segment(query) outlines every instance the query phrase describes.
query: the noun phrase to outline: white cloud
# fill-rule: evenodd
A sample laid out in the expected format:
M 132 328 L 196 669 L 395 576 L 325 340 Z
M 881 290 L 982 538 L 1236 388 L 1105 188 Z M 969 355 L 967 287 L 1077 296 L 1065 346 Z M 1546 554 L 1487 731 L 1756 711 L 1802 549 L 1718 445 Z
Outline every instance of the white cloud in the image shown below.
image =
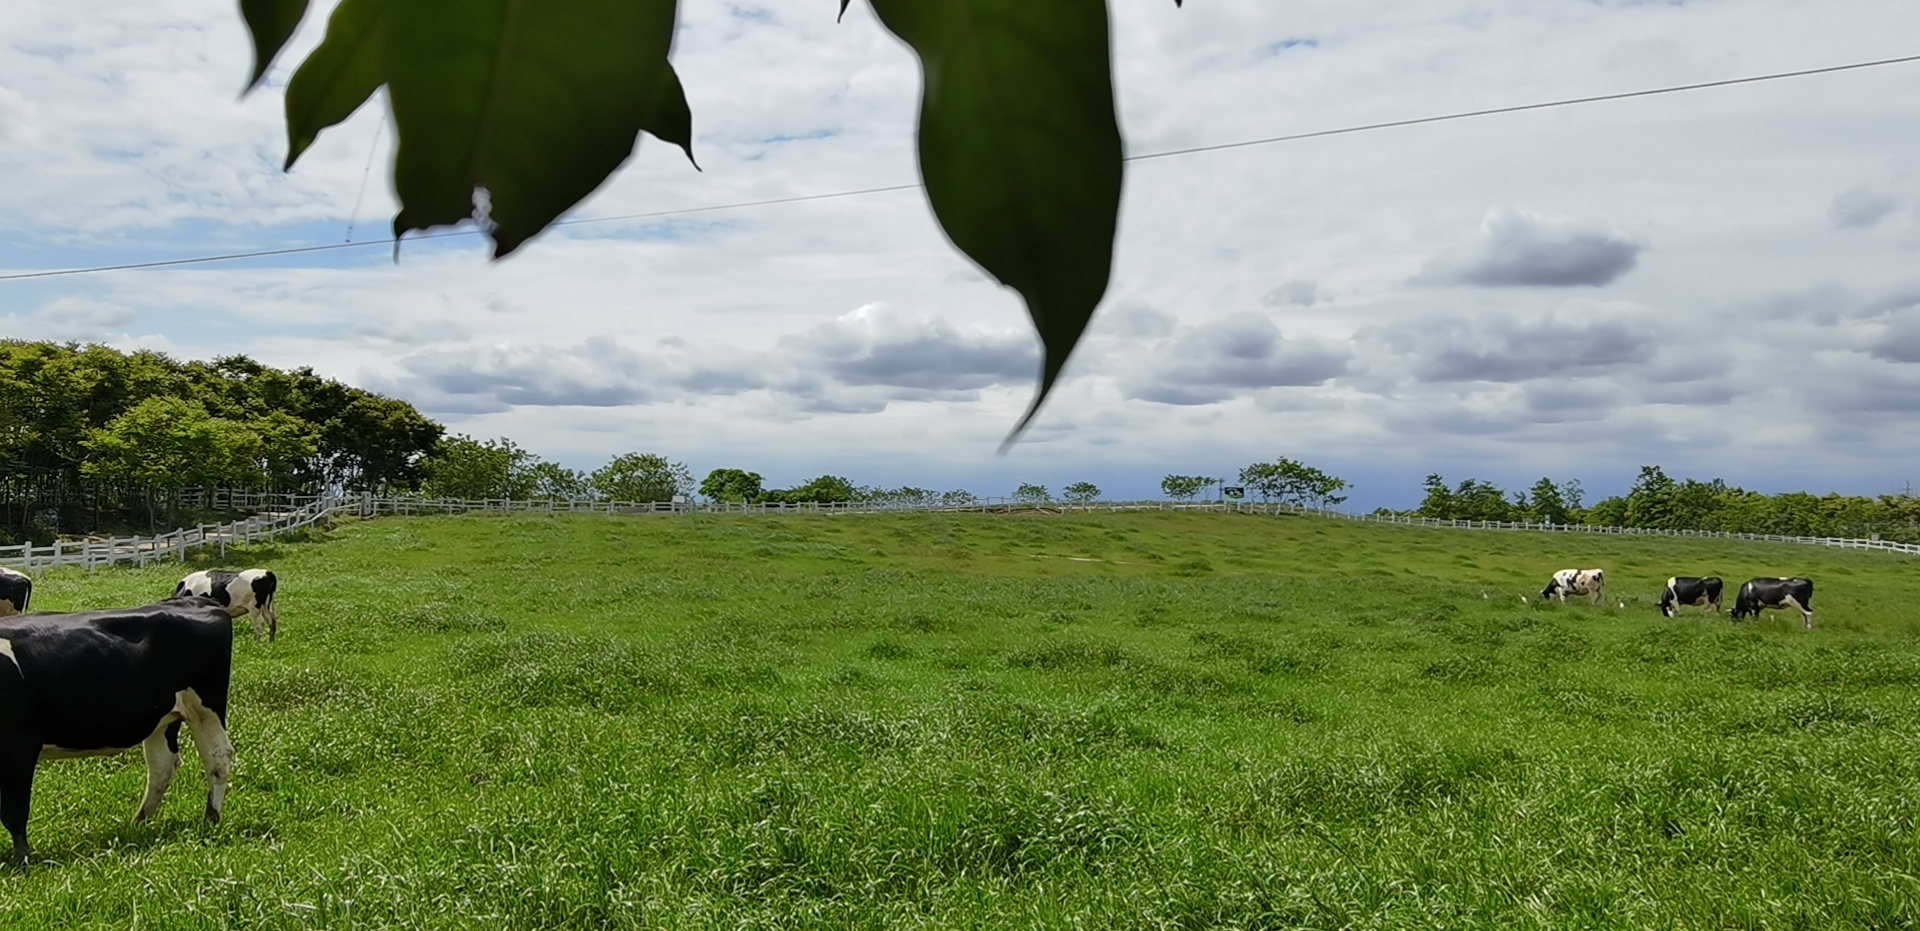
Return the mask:
M 1492 287 L 1538 286 L 1543 287 L 1604 286 L 1633 269 L 1644 246 L 1629 234 L 1609 226 L 1563 218 L 1549 218 L 1519 209 L 1499 208 L 1488 212 L 1482 224 L 1480 238 L 1471 248 L 1432 260 L 1422 271 L 1420 278 L 1431 282 Z

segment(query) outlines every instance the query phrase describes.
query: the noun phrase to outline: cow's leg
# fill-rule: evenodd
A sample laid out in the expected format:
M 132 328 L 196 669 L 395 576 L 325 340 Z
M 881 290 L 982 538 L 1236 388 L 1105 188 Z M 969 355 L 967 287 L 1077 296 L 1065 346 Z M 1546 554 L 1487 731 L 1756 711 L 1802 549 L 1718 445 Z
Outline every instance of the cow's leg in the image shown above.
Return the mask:
M 1800 611 L 1803 615 L 1804 628 L 1810 630 L 1813 625 L 1813 616 L 1811 610 L 1794 596 L 1788 595 L 1785 600 L 1787 604 Z
M 167 722 L 146 739 L 142 745 L 147 767 L 147 791 L 135 816 L 136 823 L 153 818 L 161 805 L 180 763 L 178 740 L 180 721 Z
M 248 611 L 249 618 L 253 631 L 254 638 L 257 642 L 263 639 L 265 624 L 263 612 L 256 606 Z
M 16 867 L 25 867 L 29 858 L 27 826 L 35 768 L 42 747 L 17 741 L 12 745 L 0 749 L 0 820 L 11 836 L 13 847 L 9 862 Z
M 190 729 L 207 774 L 209 789 L 206 817 L 209 822 L 217 823 L 221 817 L 232 767 L 233 751 L 227 732 L 218 715 L 206 707 L 195 692 L 190 689 L 179 693 L 178 700 L 185 722 Z

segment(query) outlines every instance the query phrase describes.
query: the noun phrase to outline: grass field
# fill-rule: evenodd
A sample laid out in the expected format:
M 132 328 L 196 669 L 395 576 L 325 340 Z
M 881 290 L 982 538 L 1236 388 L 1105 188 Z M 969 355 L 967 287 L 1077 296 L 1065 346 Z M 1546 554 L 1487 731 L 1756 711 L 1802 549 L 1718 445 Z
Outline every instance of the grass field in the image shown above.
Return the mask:
M 1920 924 L 1920 560 L 1774 544 L 1453 531 L 1228 514 L 739 518 L 417 518 L 347 524 L 320 539 L 232 557 L 282 575 L 280 642 L 236 642 L 235 789 L 218 828 L 200 823 L 205 782 L 192 754 L 155 824 L 129 823 L 145 780 L 139 755 L 44 764 L 35 794 L 33 867 L 0 877 L 0 926 L 54 928 L 638 928 L 848 927 L 1913 928 Z M 1671 574 L 1745 577 L 1797 573 L 1815 579 L 1816 629 L 1778 612 L 1745 626 L 1691 612 L 1668 621 L 1652 605 Z M 48 575 L 35 595 L 42 611 L 143 602 L 167 593 L 180 566 Z M 1608 606 L 1525 604 L 1554 568 L 1604 566 Z

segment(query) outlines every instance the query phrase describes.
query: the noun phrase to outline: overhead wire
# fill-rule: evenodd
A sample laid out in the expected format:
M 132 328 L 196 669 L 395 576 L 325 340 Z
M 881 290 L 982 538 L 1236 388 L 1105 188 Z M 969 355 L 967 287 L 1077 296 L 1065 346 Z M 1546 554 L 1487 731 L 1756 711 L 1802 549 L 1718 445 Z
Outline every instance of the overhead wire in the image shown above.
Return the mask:
M 1920 62 L 1920 54 L 1836 65 L 1598 95 L 1594 95 L 1372 123 L 1123 156 L 1124 161 L 1137 162 L 1388 129 L 1562 107 L 1646 97 L 1843 72 L 1908 63 Z M 141 262 L 0 274 L 1 282 L 173 267 L 261 258 L 281 257 L 393 244 L 385 239 L 227 253 Z M 839 191 L 599 217 L 561 219 L 549 225 L 559 227 L 655 219 L 905 191 L 925 187 L 919 182 Z M 482 235 L 483 229 L 462 229 L 422 233 L 408 238 L 408 242 Z

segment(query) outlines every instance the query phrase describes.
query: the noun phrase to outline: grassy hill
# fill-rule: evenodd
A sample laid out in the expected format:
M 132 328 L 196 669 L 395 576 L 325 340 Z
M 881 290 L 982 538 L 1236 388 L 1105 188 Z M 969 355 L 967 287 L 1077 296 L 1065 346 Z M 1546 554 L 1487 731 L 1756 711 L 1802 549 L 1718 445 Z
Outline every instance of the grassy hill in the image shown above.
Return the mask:
M 1456 531 L 1225 514 L 681 518 L 418 518 L 347 524 L 323 539 L 234 557 L 281 573 L 281 642 L 236 642 L 236 787 L 221 827 L 202 827 L 199 765 L 188 762 L 156 824 L 128 823 L 145 781 L 139 754 L 42 766 L 32 830 L 39 861 L 26 875 L 0 876 L 0 925 L 49 928 L 860 927 L 1912 927 L 1919 912 L 1920 562 L 1891 555 L 1769 544 Z M 1799 574 L 1815 579 L 1816 629 L 1780 613 L 1744 626 L 1690 612 L 1668 621 L 1652 607 L 1672 574 L 1720 574 L 1732 587 L 1752 575 Z M 52 574 L 35 595 L 43 611 L 140 602 L 166 594 L 181 568 Z M 1557 567 L 1605 567 L 1609 606 L 1523 604 Z

